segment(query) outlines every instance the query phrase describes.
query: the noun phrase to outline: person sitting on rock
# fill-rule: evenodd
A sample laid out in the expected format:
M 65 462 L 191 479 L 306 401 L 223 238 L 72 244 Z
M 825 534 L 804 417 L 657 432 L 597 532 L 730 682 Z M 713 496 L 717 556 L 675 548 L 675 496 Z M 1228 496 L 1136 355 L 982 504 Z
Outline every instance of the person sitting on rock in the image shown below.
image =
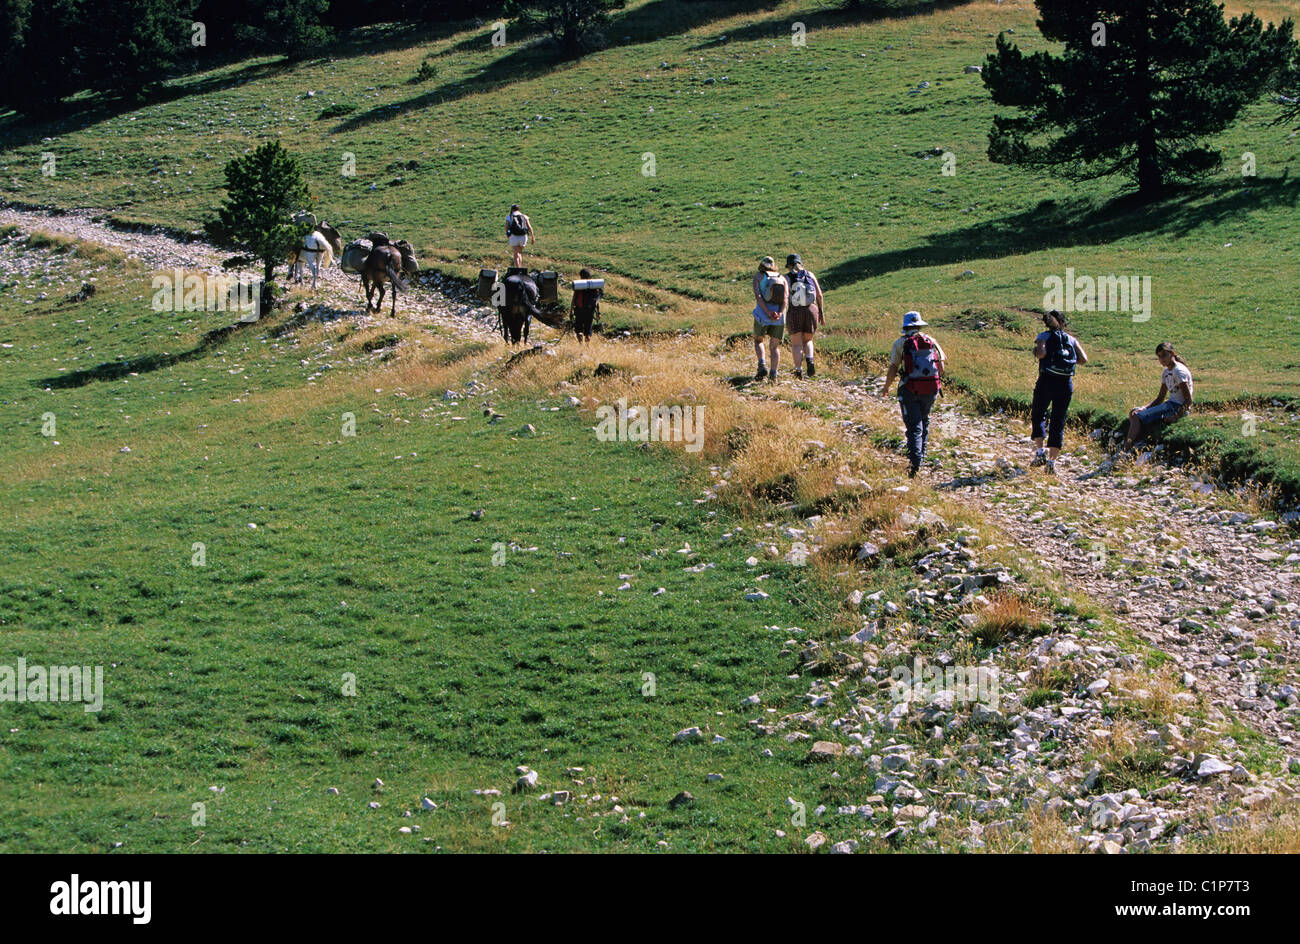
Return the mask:
M 1131 450 L 1141 436 L 1145 428 L 1170 424 L 1187 415 L 1193 403 L 1193 379 L 1189 368 L 1169 342 L 1161 342 L 1156 348 L 1156 357 L 1163 368 L 1161 384 L 1156 398 L 1145 407 L 1134 407 L 1129 414 L 1130 424 L 1124 447 Z

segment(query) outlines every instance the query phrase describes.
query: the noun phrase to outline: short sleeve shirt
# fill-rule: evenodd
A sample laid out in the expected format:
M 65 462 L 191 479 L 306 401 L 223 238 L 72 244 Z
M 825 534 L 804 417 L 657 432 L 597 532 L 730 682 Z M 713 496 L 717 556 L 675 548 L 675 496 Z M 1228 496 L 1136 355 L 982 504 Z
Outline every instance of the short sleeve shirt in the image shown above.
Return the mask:
M 1184 400 L 1179 384 L 1186 383 L 1189 391 L 1194 393 L 1192 376 L 1189 369 L 1184 364 L 1175 362 L 1174 366 L 1163 371 L 1162 381 L 1167 391 L 1168 398 L 1171 402 L 1182 404 Z

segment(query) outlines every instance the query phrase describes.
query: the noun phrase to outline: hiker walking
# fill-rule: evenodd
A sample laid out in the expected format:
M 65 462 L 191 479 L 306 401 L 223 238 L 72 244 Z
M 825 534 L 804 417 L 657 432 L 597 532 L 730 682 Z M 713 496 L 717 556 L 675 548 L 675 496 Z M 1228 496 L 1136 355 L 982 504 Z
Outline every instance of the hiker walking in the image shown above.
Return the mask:
M 1050 310 L 1043 318 L 1045 329 L 1035 338 L 1034 355 L 1038 360 L 1039 371 L 1033 394 L 1031 413 L 1031 436 L 1037 451 L 1030 467 L 1045 466 L 1046 473 L 1055 474 L 1055 462 L 1062 447 L 1066 417 L 1073 391 L 1073 376 L 1077 365 L 1087 363 L 1088 357 L 1076 338 L 1066 332 L 1067 319 L 1059 310 Z
M 753 336 L 758 365 L 755 379 L 776 381 L 781 342 L 784 334 L 785 316 L 788 305 L 788 286 L 784 277 L 778 272 L 774 259 L 770 256 L 764 256 L 753 279 L 753 290 L 756 302 L 753 312 Z M 767 368 L 764 358 L 764 344 L 766 340 L 772 368 Z
M 590 341 L 593 323 L 599 311 L 599 301 L 602 291 L 603 280 L 595 280 L 591 271 L 587 268 L 581 268 L 578 281 L 575 285 L 572 306 L 572 320 L 575 337 L 581 342 Z
M 888 370 L 883 389 L 887 396 L 895 377 L 899 377 L 898 398 L 906 433 L 907 446 L 910 465 L 908 477 L 915 477 L 926 455 L 930 412 L 941 389 L 946 359 L 943 351 L 936 341 L 918 329 L 928 325 L 917 311 L 908 311 L 903 318 L 903 334 L 893 343 Z
M 1125 445 L 1125 449 L 1131 449 L 1142 435 L 1144 428 L 1172 423 L 1186 415 L 1193 403 L 1193 378 L 1188 367 L 1169 342 L 1161 342 L 1156 348 L 1156 356 L 1163 368 L 1160 390 L 1155 399 L 1145 407 L 1135 407 L 1129 412 L 1130 423 Z
M 528 244 L 530 237 L 535 244 L 536 236 L 529 217 L 522 212 L 518 204 L 513 204 L 506 219 L 506 232 L 509 246 L 513 255 L 513 267 L 522 268 L 523 249 Z
M 819 282 L 811 271 L 805 268 L 799 254 L 793 252 L 787 256 L 787 281 L 789 289 L 789 304 L 786 321 L 790 336 L 795 377 L 801 379 L 805 362 L 808 377 L 812 378 L 815 374 L 813 339 L 818 324 L 824 325 L 824 298 Z

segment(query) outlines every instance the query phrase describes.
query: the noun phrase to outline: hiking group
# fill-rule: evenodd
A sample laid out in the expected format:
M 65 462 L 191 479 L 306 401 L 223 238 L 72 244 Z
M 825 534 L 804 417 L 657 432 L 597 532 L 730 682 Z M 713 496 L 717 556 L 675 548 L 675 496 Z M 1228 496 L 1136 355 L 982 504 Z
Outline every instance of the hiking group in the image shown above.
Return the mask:
M 795 378 L 815 376 L 813 339 L 818 325 L 825 326 L 823 292 L 815 275 L 805 267 L 799 254 L 791 253 L 786 260 L 787 273 L 780 274 L 771 255 L 763 257 L 754 276 L 753 340 L 757 362 L 756 380 L 776 381 L 784 332 L 789 328 Z M 887 395 L 897 379 L 897 396 L 905 432 L 910 477 L 916 477 L 926 459 L 932 409 L 942 390 L 948 359 L 938 341 L 920 329 L 930 326 L 916 310 L 903 315 L 901 335 L 893 343 L 882 391 Z M 1089 360 L 1078 339 L 1069 333 L 1066 315 L 1055 309 L 1043 315 L 1044 330 L 1035 337 L 1033 353 L 1039 364 L 1030 413 L 1031 439 L 1036 450 L 1030 465 L 1055 475 L 1077 368 Z M 1156 347 L 1156 356 L 1163 369 L 1159 393 L 1148 405 L 1131 409 L 1124 451 L 1132 450 L 1146 429 L 1176 421 L 1187 414 L 1193 401 L 1193 380 L 1189 369 L 1167 341 Z
M 498 310 L 502 316 L 503 334 L 508 343 L 517 343 L 528 338 L 528 325 L 532 318 L 540 318 L 543 310 L 539 306 L 541 295 L 535 275 L 554 278 L 555 273 L 530 273 L 523 264 L 524 249 L 531 243 L 536 245 L 536 234 L 530 217 L 523 213 L 519 204 L 513 204 L 506 218 L 505 232 L 513 263 L 501 281 L 504 291 Z M 599 304 L 605 280 L 595 278 L 591 270 L 584 267 L 580 271 L 578 280 L 574 281 L 570 326 L 579 342 L 589 342 L 599 315 Z
M 804 267 L 800 255 L 792 252 L 786 259 L 787 274 L 781 275 L 771 255 L 762 259 L 753 278 L 753 290 L 756 302 L 753 312 L 753 337 L 758 366 L 755 379 L 776 381 L 783 335 L 789 329 L 795 378 L 802 379 L 806 365 L 807 377 L 815 376 L 813 339 L 818 325 L 825 325 L 823 292 L 814 274 Z M 765 347 L 770 358 L 770 369 L 764 357 Z
M 825 327 L 825 296 L 816 275 L 806 268 L 799 253 L 789 253 L 783 274 L 772 256 L 763 256 L 751 281 L 754 299 L 752 336 L 757 364 L 755 380 L 777 381 L 783 343 L 788 329 L 795 379 L 813 378 L 816 374 L 814 341 L 818 326 Z M 896 381 L 911 478 L 920 473 L 927 456 L 931 411 L 941 394 L 949 359 L 938 342 L 921 328 L 930 327 L 917 310 L 904 313 L 901 333 L 891 347 L 883 391 L 887 395 Z M 1088 364 L 1088 356 L 1077 338 L 1068 332 L 1068 318 L 1055 308 L 1043 315 L 1044 330 L 1035 337 L 1033 352 L 1039 366 L 1030 409 L 1030 435 L 1035 451 L 1030 465 L 1055 475 L 1078 366 Z M 1132 450 L 1145 430 L 1177 421 L 1189 412 L 1193 399 L 1193 379 L 1188 366 L 1167 341 L 1156 347 L 1156 357 L 1163 370 L 1158 394 L 1148 405 L 1131 409 L 1124 451 Z M 536 288 L 526 292 L 532 279 L 522 265 L 524 247 L 537 240 L 531 220 L 515 203 L 506 218 L 506 236 L 515 264 L 506 280 L 507 289 L 517 281 L 524 303 L 524 339 L 528 315 L 536 313 Z M 584 267 L 574 285 L 571 326 L 580 341 L 590 339 L 604 283 Z M 1108 459 L 1102 468 L 1108 469 L 1114 460 Z

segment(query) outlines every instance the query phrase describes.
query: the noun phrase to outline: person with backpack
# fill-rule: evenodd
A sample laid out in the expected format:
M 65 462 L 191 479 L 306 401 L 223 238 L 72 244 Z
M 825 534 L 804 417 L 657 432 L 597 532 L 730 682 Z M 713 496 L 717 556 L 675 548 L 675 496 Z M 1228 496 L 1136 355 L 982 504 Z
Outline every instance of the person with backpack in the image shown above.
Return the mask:
M 579 342 L 590 341 L 593 323 L 599 312 L 599 301 L 603 290 L 595 287 L 575 288 L 572 305 L 572 317 L 574 333 Z M 594 276 L 588 268 L 582 268 L 579 274 L 579 282 L 587 282 L 593 280 Z
M 764 256 L 753 279 L 753 290 L 756 302 L 753 312 L 753 336 L 758 365 L 755 379 L 776 381 L 781 341 L 784 334 L 786 312 L 789 300 L 788 286 L 784 277 L 778 272 L 774 259 L 770 256 Z M 764 344 L 766 340 L 772 368 L 767 368 L 764 358 Z
M 506 220 L 506 232 L 508 239 L 508 243 L 513 255 L 513 267 L 522 268 L 523 249 L 528 243 L 530 239 L 535 243 L 536 237 L 530 218 L 521 211 L 519 204 L 513 204 Z
M 1037 451 L 1030 467 L 1043 466 L 1048 474 L 1055 474 L 1055 462 L 1062 447 L 1065 422 L 1073 391 L 1073 377 L 1077 365 L 1087 363 L 1088 357 L 1076 338 L 1066 332 L 1067 318 L 1055 308 L 1044 315 L 1043 320 L 1046 330 L 1036 335 L 1034 352 L 1039 364 L 1038 378 L 1034 388 L 1031 411 L 1031 436 Z
M 824 297 L 818 281 L 813 273 L 804 267 L 799 253 L 792 253 L 787 256 L 787 280 L 790 298 L 786 321 L 790 334 L 795 377 L 802 380 L 804 363 L 806 363 L 807 375 L 811 379 L 815 374 L 813 339 L 818 324 L 824 325 Z
M 1156 356 L 1163 369 L 1160 389 L 1155 399 L 1145 407 L 1135 407 L 1129 412 L 1130 424 L 1125 443 L 1125 449 L 1131 449 L 1140 437 L 1145 427 L 1172 423 L 1186 415 L 1193 403 L 1193 381 L 1191 373 L 1185 362 L 1175 351 L 1173 345 L 1168 342 L 1161 342 L 1156 348 Z
M 894 342 L 883 390 L 887 396 L 896 376 L 899 380 L 898 399 L 905 428 L 910 467 L 908 477 L 915 477 L 925 457 L 928 442 L 929 418 L 934 403 L 942 388 L 942 378 L 945 371 L 946 357 L 942 349 L 934 339 L 919 330 L 928 325 L 917 311 L 908 311 L 903 318 L 903 334 Z

